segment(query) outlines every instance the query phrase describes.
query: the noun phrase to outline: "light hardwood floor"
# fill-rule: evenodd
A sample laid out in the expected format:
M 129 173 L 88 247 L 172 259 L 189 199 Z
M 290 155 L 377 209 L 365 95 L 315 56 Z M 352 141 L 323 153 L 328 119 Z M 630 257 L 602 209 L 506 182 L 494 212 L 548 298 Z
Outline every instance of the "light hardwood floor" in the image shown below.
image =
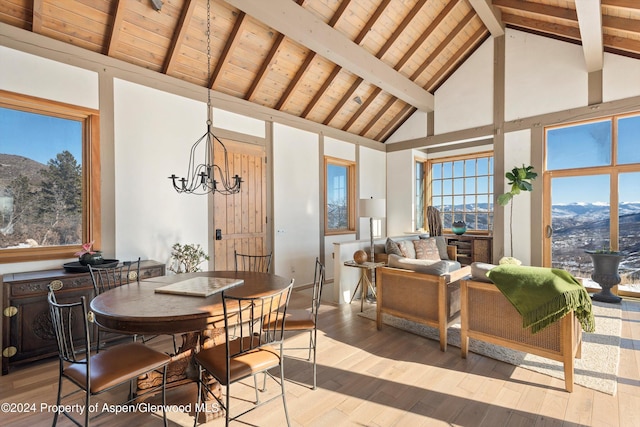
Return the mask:
M 447 353 L 440 352 L 438 343 L 388 326 L 377 332 L 374 323 L 357 315 L 360 304 L 337 306 L 325 304 L 321 307 L 318 359 L 318 390 L 310 390 L 312 366 L 305 360 L 289 357 L 285 362 L 287 401 L 292 426 L 563 426 L 640 426 L 640 302 L 625 300 L 623 306 L 622 343 L 617 396 L 611 396 L 579 386 L 571 393 L 564 392 L 563 381 L 474 354 L 463 360 L 458 348 L 449 346 Z M 35 412 L 0 414 L 0 425 L 31 426 L 50 425 L 54 414 L 41 410 L 40 404 L 54 403 L 57 384 L 57 360 L 51 360 L 12 370 L 8 375 L 0 377 L 0 402 L 36 404 Z M 273 426 L 286 425 L 281 401 L 277 400 L 241 418 L 246 425 Z M 112 426 L 162 425 L 160 418 L 153 414 L 136 412 L 131 414 L 101 416 L 91 425 Z M 194 401 L 195 387 L 184 386 L 168 392 L 168 403 L 187 404 Z M 170 426 L 193 425 L 193 416 L 173 410 L 169 414 Z M 292 298 L 291 306 L 305 306 L 309 301 L 305 292 L 296 292 Z M 238 386 L 231 391 L 244 395 L 249 401 L 253 395 L 249 387 Z M 126 390 L 99 398 L 98 402 L 119 398 Z M 290 338 L 289 343 L 304 344 L 307 334 Z M 251 405 L 246 401 L 233 400 L 232 410 L 243 405 Z M 225 425 L 219 417 L 205 424 L 209 426 Z M 62 419 L 57 425 L 72 425 L 68 420 Z M 266 394 L 275 389 L 275 384 L 270 384 Z M 169 340 L 152 345 L 170 345 Z

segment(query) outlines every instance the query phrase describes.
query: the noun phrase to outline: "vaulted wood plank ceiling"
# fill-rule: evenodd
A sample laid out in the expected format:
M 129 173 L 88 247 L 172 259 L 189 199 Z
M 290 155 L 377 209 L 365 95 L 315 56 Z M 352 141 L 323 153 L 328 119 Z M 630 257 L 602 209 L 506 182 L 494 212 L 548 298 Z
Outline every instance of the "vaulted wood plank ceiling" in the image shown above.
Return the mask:
M 207 0 L 1 0 L 0 5 L 0 22 L 30 31 L 264 106 L 377 141 L 383 142 L 416 110 L 433 111 L 433 92 L 489 37 L 502 35 L 505 26 L 583 45 L 586 72 L 602 70 L 602 51 L 640 59 L 640 1 L 636 0 L 230 0 L 210 0 L 210 66 L 207 70 Z M 162 3 L 160 10 L 155 10 L 154 3 Z

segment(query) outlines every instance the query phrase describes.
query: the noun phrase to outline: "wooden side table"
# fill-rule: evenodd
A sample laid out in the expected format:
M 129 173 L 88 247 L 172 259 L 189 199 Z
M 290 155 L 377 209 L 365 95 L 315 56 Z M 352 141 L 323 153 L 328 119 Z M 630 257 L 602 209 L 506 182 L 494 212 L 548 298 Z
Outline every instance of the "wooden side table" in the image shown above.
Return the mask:
M 361 302 L 361 313 L 363 310 L 364 301 L 367 295 L 369 288 L 375 297 L 376 296 L 375 285 L 375 274 L 374 272 L 376 268 L 386 265 L 384 262 L 366 262 L 359 264 L 352 260 L 344 262 L 344 266 L 359 268 L 361 273 L 360 278 L 351 298 L 350 303 L 352 302 L 356 295 L 359 288 L 361 288 L 362 293 Z M 372 275 L 373 281 L 369 280 L 368 271 L 372 271 Z

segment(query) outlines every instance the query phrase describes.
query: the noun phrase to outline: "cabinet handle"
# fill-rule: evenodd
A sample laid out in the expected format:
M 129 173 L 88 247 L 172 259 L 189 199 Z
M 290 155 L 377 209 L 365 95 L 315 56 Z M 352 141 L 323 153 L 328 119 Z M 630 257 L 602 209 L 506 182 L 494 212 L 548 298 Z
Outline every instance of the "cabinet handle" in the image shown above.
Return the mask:
M 3 349 L 2 353 L 3 357 L 9 358 L 10 357 L 14 356 L 17 352 L 17 351 L 16 347 L 12 346 L 11 346 L 4 349 Z
M 54 280 L 50 282 L 49 286 L 50 286 L 52 290 L 57 291 L 63 288 L 63 282 L 60 280 Z
M 7 317 L 11 317 L 15 316 L 18 312 L 18 311 L 17 307 L 13 306 L 7 306 L 3 311 L 4 316 Z

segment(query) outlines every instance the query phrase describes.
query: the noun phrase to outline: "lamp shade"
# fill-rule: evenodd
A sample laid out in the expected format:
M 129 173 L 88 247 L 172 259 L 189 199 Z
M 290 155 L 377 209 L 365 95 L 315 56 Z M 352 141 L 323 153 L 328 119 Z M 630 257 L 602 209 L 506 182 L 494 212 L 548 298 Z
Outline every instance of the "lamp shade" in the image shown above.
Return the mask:
M 384 218 L 386 214 L 386 199 L 375 199 L 371 198 L 369 199 L 360 199 L 359 203 L 359 207 L 360 217 L 379 218 Z

